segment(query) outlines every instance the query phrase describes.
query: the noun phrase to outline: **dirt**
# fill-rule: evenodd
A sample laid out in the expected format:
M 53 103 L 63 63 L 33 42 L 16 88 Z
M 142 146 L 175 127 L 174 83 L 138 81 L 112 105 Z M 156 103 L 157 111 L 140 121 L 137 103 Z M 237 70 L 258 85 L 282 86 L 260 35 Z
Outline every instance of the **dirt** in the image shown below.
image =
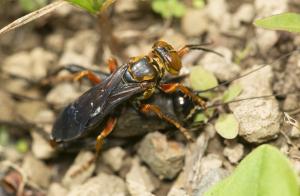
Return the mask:
M 283 112 L 287 111 L 294 120 L 300 120 L 299 110 L 300 96 L 296 92 L 300 90 L 300 52 L 295 52 L 289 57 L 276 61 L 280 57 L 296 49 L 300 41 L 299 35 L 258 29 L 252 25 L 253 20 L 258 17 L 291 10 L 300 12 L 300 4 L 294 0 L 270 1 L 268 5 L 252 0 L 239 1 L 211 0 L 202 10 L 188 6 L 186 14 L 181 18 L 165 19 L 152 11 L 149 2 L 126 1 L 120 0 L 109 10 L 108 17 L 100 19 L 72 6 L 65 6 L 25 26 L 0 36 L 0 177 L 7 186 L 0 186 L 0 194 L 7 192 L 23 195 L 127 195 L 202 195 L 212 184 L 228 175 L 243 157 L 259 144 L 269 143 L 284 151 L 295 166 L 296 171 L 300 176 L 299 159 L 300 136 L 293 126 L 284 122 Z M 261 75 L 240 79 L 245 90 L 240 98 L 277 94 L 274 99 L 259 99 L 236 103 L 232 106 L 219 107 L 218 112 L 233 112 L 241 122 L 241 130 L 237 139 L 227 140 L 218 135 L 212 125 L 215 119 L 211 119 L 209 124 L 197 128 L 193 135 L 196 142 L 190 143 L 183 138 L 179 131 L 172 127 L 163 133 L 155 132 L 133 138 L 129 138 L 111 142 L 97 158 L 94 150 L 95 138 L 79 145 L 71 152 L 59 152 L 49 144 L 48 140 L 56 117 L 65 106 L 92 86 L 86 79 L 81 82 L 70 80 L 70 73 L 60 72 L 57 77 L 62 80 L 49 79 L 45 86 L 45 78 L 53 71 L 69 64 L 78 64 L 90 69 L 99 69 L 108 73 L 107 59 L 114 56 L 121 65 L 130 57 L 148 54 L 154 41 L 164 39 L 176 48 L 189 44 L 212 42 L 208 47 L 225 54 L 223 58 L 197 51 L 193 51 L 185 56 L 183 72 L 189 71 L 192 66 L 202 66 L 216 75 L 219 81 L 231 80 L 261 64 L 269 64 L 268 69 L 258 70 Z M 15 0 L 0 2 L 0 27 L 4 26 L 25 14 L 25 13 Z

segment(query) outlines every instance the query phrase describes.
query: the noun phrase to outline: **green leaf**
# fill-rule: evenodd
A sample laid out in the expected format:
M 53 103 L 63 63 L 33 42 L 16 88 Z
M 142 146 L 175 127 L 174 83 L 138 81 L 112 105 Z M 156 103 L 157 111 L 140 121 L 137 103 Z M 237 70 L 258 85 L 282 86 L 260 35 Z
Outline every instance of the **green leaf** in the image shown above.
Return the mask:
M 201 122 L 205 123 L 213 116 L 215 109 L 216 108 L 209 108 L 204 111 L 198 112 L 193 119 L 194 123 L 203 123 Z
M 242 92 L 242 88 L 241 85 L 237 84 L 232 84 L 225 92 L 223 95 L 222 100 L 225 103 L 229 102 L 233 100 Z
M 16 144 L 16 148 L 19 152 L 24 153 L 26 153 L 28 151 L 29 147 L 29 145 L 27 141 L 23 139 L 19 139 L 21 140 L 18 140 Z
M 294 13 L 284 13 L 280 14 L 271 16 L 261 19 L 255 20 L 254 24 L 259 27 L 260 27 L 273 30 L 282 30 L 292 32 L 300 32 L 300 14 Z
M 228 139 L 232 139 L 236 137 L 238 135 L 239 125 L 238 121 L 236 119 L 233 114 L 221 114 L 217 120 L 215 126 L 215 128 L 218 134 L 219 134 L 224 138 Z
M 201 7 L 202 9 L 205 5 L 205 1 L 203 0 L 193 0 L 193 6 L 200 9 Z
M 185 10 L 185 5 L 181 2 L 177 0 L 152 0 L 152 4 L 151 5 L 153 10 L 161 15 L 165 18 L 177 17 L 181 17 L 185 14 L 186 8 Z
M 238 166 L 232 175 L 220 182 L 213 187 L 207 192 L 206 191 L 205 196 L 299 196 L 300 194 L 299 180 L 297 176 L 293 170 L 290 164 L 288 159 L 278 150 L 276 148 L 269 145 L 261 145 L 248 155 Z
M 197 66 L 193 67 L 189 76 L 189 78 L 192 89 L 201 91 L 209 89 L 218 85 L 218 82 L 215 76 L 210 72 L 202 68 L 204 67 L 201 66 Z M 212 93 L 210 92 L 207 92 L 199 94 L 203 97 L 211 98 L 212 97 Z
M 3 127 L 0 127 L 0 145 L 5 146 L 9 143 L 10 139 L 10 137 L 7 129 Z
M 107 7 L 108 6 L 114 2 L 114 0 L 66 0 L 80 7 L 93 14 L 95 14 L 101 11 L 102 8 L 103 10 L 103 7 Z
M 194 118 L 194 122 L 198 123 L 199 122 L 205 122 L 207 119 L 204 113 L 200 113 L 196 114 L 196 116 Z
M 40 8 L 46 5 L 47 5 L 48 1 L 49 0 L 18 0 L 19 2 L 19 4 L 23 10 L 27 12 L 31 12 Z

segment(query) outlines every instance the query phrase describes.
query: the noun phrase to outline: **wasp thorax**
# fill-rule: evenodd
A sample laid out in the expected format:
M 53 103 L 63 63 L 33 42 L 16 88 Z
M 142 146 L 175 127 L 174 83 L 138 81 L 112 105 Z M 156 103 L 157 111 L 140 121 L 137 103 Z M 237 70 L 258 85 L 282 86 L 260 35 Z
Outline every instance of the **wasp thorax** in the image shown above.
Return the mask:
M 182 67 L 181 58 L 176 50 L 169 44 L 163 41 L 157 41 L 153 46 L 153 53 L 159 58 L 161 62 L 163 67 L 170 73 L 174 75 L 178 75 L 181 68 Z

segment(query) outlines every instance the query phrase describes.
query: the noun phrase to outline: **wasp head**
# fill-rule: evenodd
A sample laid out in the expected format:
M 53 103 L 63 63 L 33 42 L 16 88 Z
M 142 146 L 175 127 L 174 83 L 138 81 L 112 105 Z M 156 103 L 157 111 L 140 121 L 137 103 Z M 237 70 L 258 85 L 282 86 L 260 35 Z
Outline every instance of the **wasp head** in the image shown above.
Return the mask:
M 160 61 L 162 65 L 161 66 L 166 69 L 166 71 L 174 75 L 178 75 L 181 68 L 182 67 L 181 58 L 180 54 L 169 44 L 163 41 L 159 41 L 155 42 L 152 48 L 152 53 L 159 58 Z

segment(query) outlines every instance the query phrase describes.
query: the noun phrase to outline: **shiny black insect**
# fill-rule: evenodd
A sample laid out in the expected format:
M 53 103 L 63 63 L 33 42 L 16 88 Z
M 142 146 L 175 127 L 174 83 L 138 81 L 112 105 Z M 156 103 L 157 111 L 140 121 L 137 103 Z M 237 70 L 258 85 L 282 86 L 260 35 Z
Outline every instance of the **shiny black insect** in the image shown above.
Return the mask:
M 116 115 L 117 119 L 118 119 L 113 131 L 109 136 L 103 146 L 106 149 L 113 146 L 120 146 L 125 145 L 130 142 L 131 143 L 139 140 L 141 136 L 145 135 L 147 133 L 159 130 L 163 131 L 167 131 L 173 128 L 168 123 L 159 119 L 155 114 L 151 113 L 146 114 L 139 111 L 136 108 L 132 107 L 130 103 L 126 103 L 116 108 L 117 111 L 120 111 Z M 191 99 L 180 92 L 177 92 L 171 95 L 160 93 L 155 93 L 150 99 L 146 100 L 146 104 L 154 104 L 161 108 L 168 116 L 181 123 L 189 128 L 194 116 L 198 112 L 195 109 L 195 105 Z M 74 141 L 60 143 L 57 149 L 70 152 L 74 151 L 78 151 L 84 148 L 93 149 L 96 143 L 95 138 L 97 135 L 97 131 L 88 136 Z
M 157 90 L 167 94 L 171 94 L 175 92 L 180 91 L 191 99 L 198 106 L 205 108 L 205 102 L 200 97 L 196 96 L 187 88 L 178 83 L 165 83 L 163 81 L 167 72 L 173 75 L 178 75 L 182 66 L 181 59 L 190 49 L 204 49 L 198 46 L 188 45 L 177 51 L 173 49 L 173 47 L 167 43 L 162 41 L 157 41 L 153 46 L 152 50 L 148 55 L 141 57 L 136 57 L 132 58 L 126 63 L 113 71 L 114 72 L 102 81 L 89 71 L 84 71 L 79 74 L 77 78 L 88 76 L 90 80 L 97 84 L 64 109 L 60 114 L 54 124 L 52 132 L 52 142 L 58 145 L 67 145 L 72 142 L 77 141 L 92 135 L 97 135 L 96 146 L 96 150 L 99 151 L 106 137 L 110 134 L 116 125 L 116 120 L 124 105 L 131 104 L 140 111 L 144 113 L 148 113 L 152 112 L 162 119 L 178 128 L 188 140 L 192 140 L 192 138 L 186 129 L 176 120 L 165 114 L 158 106 L 151 103 L 146 102 L 155 96 Z M 108 65 L 113 68 L 117 66 L 111 61 Z

